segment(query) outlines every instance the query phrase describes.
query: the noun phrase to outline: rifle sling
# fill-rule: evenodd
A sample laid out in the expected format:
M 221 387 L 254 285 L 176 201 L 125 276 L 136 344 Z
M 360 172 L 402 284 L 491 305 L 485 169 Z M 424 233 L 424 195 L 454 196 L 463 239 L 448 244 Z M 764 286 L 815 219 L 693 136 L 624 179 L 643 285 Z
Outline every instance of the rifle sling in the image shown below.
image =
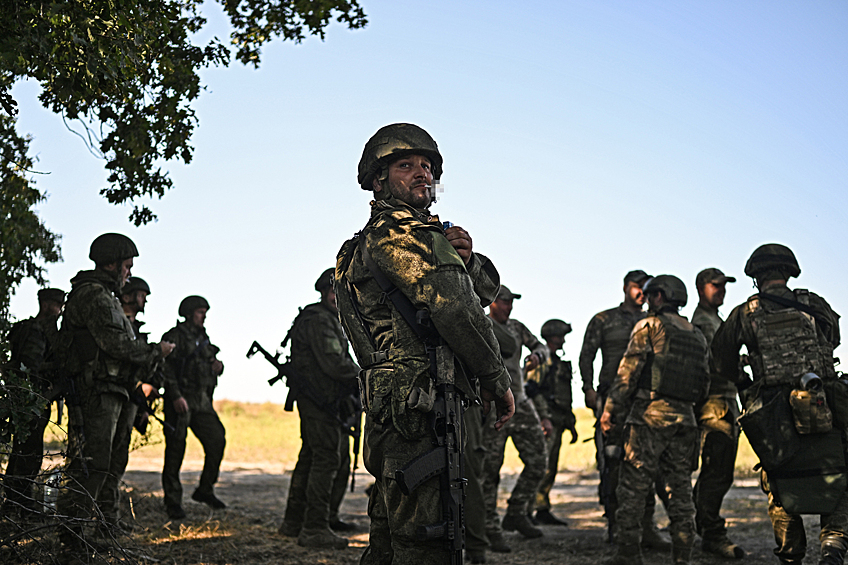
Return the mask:
M 796 300 L 791 299 L 768 293 L 760 292 L 759 294 L 760 298 L 764 298 L 771 301 L 786 307 L 794 308 L 811 316 L 821 325 L 827 323 L 822 317 L 820 313 L 816 312 L 813 308 Z

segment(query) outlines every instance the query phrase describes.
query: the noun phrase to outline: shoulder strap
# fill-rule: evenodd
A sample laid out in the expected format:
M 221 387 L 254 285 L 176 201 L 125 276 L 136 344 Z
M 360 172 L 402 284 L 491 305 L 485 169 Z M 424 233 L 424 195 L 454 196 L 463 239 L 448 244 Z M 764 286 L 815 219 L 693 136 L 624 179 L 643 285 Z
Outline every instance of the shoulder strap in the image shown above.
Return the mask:
M 759 296 L 776 303 L 789 308 L 794 308 L 811 316 L 820 324 L 826 323 L 826 320 L 822 319 L 821 314 L 815 311 L 812 307 L 797 300 L 787 298 L 767 293 L 760 292 Z

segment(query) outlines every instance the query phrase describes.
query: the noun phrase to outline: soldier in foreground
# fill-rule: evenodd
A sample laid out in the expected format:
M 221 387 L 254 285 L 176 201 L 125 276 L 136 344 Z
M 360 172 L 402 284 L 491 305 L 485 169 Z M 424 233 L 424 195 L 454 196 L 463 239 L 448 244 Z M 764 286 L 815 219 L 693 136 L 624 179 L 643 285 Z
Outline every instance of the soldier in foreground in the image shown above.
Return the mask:
M 617 490 L 618 505 L 614 535 L 617 551 L 609 565 L 638 565 L 642 563 L 640 541 L 646 496 L 652 493 L 654 483 L 662 476 L 669 492 L 667 512 L 672 543 L 672 560 L 675 565 L 690 563 L 695 531 L 691 478 L 693 462 L 697 460 L 698 430 L 693 405 L 706 397 L 709 384 L 707 343 L 701 331 L 677 312 L 687 301 L 686 287 L 681 280 L 671 275 L 660 275 L 649 280 L 644 287 L 649 306 L 648 316 L 636 324 L 604 408 L 600 423 L 604 434 L 624 423 L 625 457 L 621 465 Z M 629 406 L 629 413 L 622 413 Z
M 618 367 L 627 347 L 633 327 L 646 316 L 643 308 L 645 300 L 641 285 L 651 277 L 642 270 L 632 270 L 624 276 L 624 300 L 619 306 L 596 314 L 590 321 L 586 330 L 579 359 L 579 367 L 582 379 L 586 406 L 595 412 L 596 418 L 600 419 L 611 386 L 616 377 Z M 608 534 L 611 541 L 617 508 L 616 490 L 624 443 L 623 426 L 617 426 L 606 434 L 596 433 L 597 460 L 600 473 L 599 493 L 608 523 Z M 670 546 L 658 530 L 654 521 L 655 498 L 652 492 L 646 496 L 645 513 L 643 517 L 642 546 L 648 548 L 667 550 Z M 594 361 L 599 348 L 602 355 L 602 365 L 599 371 L 597 389 L 594 385 Z M 656 488 L 657 494 L 662 496 L 662 484 L 657 484 Z
M 455 226 L 447 228 L 429 211 L 442 170 L 442 157 L 435 142 L 426 131 L 412 124 L 393 124 L 380 129 L 366 144 L 359 166 L 358 181 L 362 189 L 374 192 L 371 217 L 359 236 L 343 244 L 337 259 L 335 288 L 341 320 L 365 375 L 361 384 L 366 412 L 363 463 L 376 480 L 369 499 L 368 512 L 371 522 L 369 545 L 361 559 L 362 564 L 424 565 L 462 562 L 461 508 L 450 517 L 461 530 L 454 544 L 434 530 L 428 539 L 418 539 L 417 528 L 440 524 L 455 508 L 454 488 L 461 487 L 462 479 L 446 482 L 444 473 L 404 493 L 395 474 L 421 455 L 438 452 L 433 446 L 437 436 L 454 442 L 458 414 L 436 414 L 432 407 L 447 404 L 457 393 L 449 382 L 453 377 L 458 394 L 472 401 L 477 396 L 466 378 L 476 375 L 486 409 L 492 401 L 497 407 L 498 429 L 512 417 L 514 406 L 508 374 L 499 355 L 497 343 L 481 304 L 489 304 L 495 297 L 500 277 L 488 258 L 473 252 L 471 238 L 465 230 Z M 445 416 L 451 416 L 450 429 L 436 429 Z M 462 470 L 461 456 L 453 461 Z M 449 445 L 452 454 L 461 443 Z
M 545 474 L 546 462 L 545 434 L 538 413 L 524 389 L 524 371 L 530 371 L 547 361 L 549 354 L 547 347 L 536 338 L 522 322 L 510 317 L 514 300 L 522 297 L 502 285 L 496 299 L 490 306 L 490 316 L 504 362 L 512 381 L 511 386 L 515 400 L 515 415 L 500 433 L 487 422 L 483 430 L 483 444 L 485 449 L 483 491 L 486 504 L 486 532 L 492 551 L 508 553 L 511 549 L 504 539 L 502 530 L 517 531 L 527 538 L 541 537 L 544 533 L 529 520 L 528 514 L 532 513 L 536 493 Z M 524 466 L 512 491 L 502 523 L 498 519 L 497 506 L 498 488 L 506 443 L 508 436 L 512 438 Z M 522 369 L 522 350 L 524 346 L 530 351 Z
M 550 353 L 550 358 L 528 375 L 527 392 L 539 414 L 545 434 L 548 457 L 547 470 L 536 495 L 536 508 L 535 521 L 540 524 L 566 526 L 567 522 L 558 518 L 551 513 L 550 493 L 556 478 L 563 434 L 566 430 L 570 430 L 571 444 L 577 443 L 576 419 L 572 410 L 572 365 L 570 361 L 562 361 L 557 352 L 563 348 L 566 335 L 572 331 L 571 325 L 559 319 L 550 319 L 543 324 L 540 332 Z
M 84 533 L 81 519 L 91 517 L 92 501 L 97 499 L 113 467 L 118 448 L 116 440 L 120 423 L 126 421 L 130 404 L 129 395 L 138 385 L 137 375 L 147 371 L 173 351 L 174 344 L 165 340 L 157 344 L 148 344 L 134 338 L 132 326 L 124 314 L 115 295 L 130 276 L 137 250 L 132 240 L 120 234 L 108 233 L 97 237 L 91 245 L 89 257 L 96 264 L 93 271 L 80 271 L 72 280 L 72 290 L 68 296 L 57 348 L 57 358 L 64 360 L 64 370 L 75 387 L 76 395 L 66 395 L 69 404 L 78 404 L 69 408 L 69 461 L 66 468 L 67 486 L 60 494 L 57 506 L 58 513 L 69 518 L 58 534 L 65 550 L 60 560 L 69 563 L 86 562 L 92 549 L 91 540 Z
M 223 363 L 217 359 L 219 348 L 211 343 L 205 329 L 205 321 L 209 303 L 201 296 L 192 295 L 185 298 L 179 305 L 178 313 L 185 319 L 163 335 L 163 339 L 176 343 L 176 349 L 165 365 L 165 421 L 175 429 L 165 435 L 165 452 L 162 476 L 165 508 L 170 519 L 184 519 L 186 515 L 182 505 L 182 486 L 180 480 L 180 470 L 185 452 L 188 429 L 192 430 L 204 448 L 204 464 L 198 486 L 191 496 L 193 500 L 204 503 L 215 509 L 226 509 L 226 504 L 216 497 L 214 492 L 225 447 L 225 429 L 213 407 L 213 395 L 218 379 L 224 369 Z
M 733 310 L 712 339 L 713 362 L 721 376 L 738 384 L 745 411 L 740 422 L 763 467 L 763 486 L 768 492 L 769 512 L 777 545 L 774 551 L 782 564 L 801 565 L 806 551 L 806 536 L 801 514 L 821 514 L 820 565 L 842 565 L 848 546 L 848 497 L 846 493 L 844 433 L 848 424 L 848 385 L 835 377 L 833 350 L 840 342 L 839 317 L 822 297 L 803 289 L 789 289 L 786 281 L 801 274 L 795 255 L 788 247 L 778 244 L 765 244 L 754 250 L 745 267 L 745 274 L 755 279 L 758 292 Z M 739 352 L 742 345 L 746 346 L 754 383 L 739 380 Z M 769 415 L 765 426 L 757 427 L 756 422 L 760 414 Z
M 315 289 L 321 293 L 321 301 L 307 306 L 297 316 L 290 331 L 292 364 L 295 372 L 288 377 L 289 387 L 298 405 L 302 446 L 291 479 L 284 520 L 279 533 L 297 538 L 298 544 L 306 547 L 340 549 L 347 547 L 348 540 L 333 533 L 331 527 L 346 526 L 338 519 L 338 509 L 342 501 L 350 472 L 349 417 L 360 417 L 359 407 L 351 395 L 358 395 L 357 380 L 359 368 L 348 353 L 348 342 L 338 318 L 335 296 L 332 285 L 333 269 L 327 269 L 315 282 Z
M 39 312 L 36 316 L 18 322 L 12 326 L 7 337 L 11 351 L 11 365 L 13 369 L 27 372 L 34 392 L 46 397 L 51 384 L 43 370 L 45 361 L 56 340 L 58 331 L 57 323 L 62 311 L 65 299 L 64 291 L 54 288 L 46 288 L 38 291 Z M 4 480 L 6 503 L 6 511 L 19 512 L 23 518 L 35 516 L 40 509 L 33 496 L 33 485 L 41 468 L 43 457 L 43 436 L 50 417 L 51 404 L 44 398 L 42 412 L 27 426 L 29 434 L 23 441 L 15 434 Z
M 725 558 L 740 559 L 745 556 L 745 551 L 728 538 L 724 519 L 719 515 L 723 499 L 732 485 L 739 437 L 737 393 L 735 383 L 712 372 L 708 400 L 699 407 L 698 418 L 702 436 L 701 468 L 693 493 L 696 509 L 696 528 L 702 539 L 702 550 Z M 722 321 L 717 309 L 723 304 L 726 292 L 726 284 L 735 282 L 736 278 L 727 276 L 717 268 L 707 268 L 698 273 L 696 280 L 699 302 L 692 316 L 692 323 L 701 330 L 709 344 Z

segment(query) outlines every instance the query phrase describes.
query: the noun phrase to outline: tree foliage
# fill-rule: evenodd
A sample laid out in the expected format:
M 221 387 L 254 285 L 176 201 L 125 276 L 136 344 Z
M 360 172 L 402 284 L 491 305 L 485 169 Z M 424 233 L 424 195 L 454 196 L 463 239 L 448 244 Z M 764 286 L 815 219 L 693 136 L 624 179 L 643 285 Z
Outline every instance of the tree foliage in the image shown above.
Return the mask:
M 203 89 L 198 72 L 209 65 L 228 65 L 234 53 L 216 38 L 200 46 L 194 43 L 196 33 L 206 25 L 199 0 L 3 0 L 0 4 L 0 105 L 10 114 L 16 102 L 8 94 L 12 84 L 23 77 L 38 80 L 43 88 L 40 99 L 45 107 L 76 123 L 80 133 L 92 149 L 106 160 L 109 185 L 100 192 L 110 203 L 132 202 L 144 196 L 161 198 L 173 184 L 162 164 L 174 158 L 190 163 L 193 149 L 189 141 L 198 121 L 191 104 Z M 259 66 L 262 45 L 276 37 L 300 43 L 308 34 L 324 38 L 325 28 L 334 20 L 354 30 L 368 24 L 364 13 L 356 0 L 218 0 L 234 27 L 231 36 L 237 60 Z M 129 218 L 138 226 L 156 218 L 147 206 L 135 205 Z

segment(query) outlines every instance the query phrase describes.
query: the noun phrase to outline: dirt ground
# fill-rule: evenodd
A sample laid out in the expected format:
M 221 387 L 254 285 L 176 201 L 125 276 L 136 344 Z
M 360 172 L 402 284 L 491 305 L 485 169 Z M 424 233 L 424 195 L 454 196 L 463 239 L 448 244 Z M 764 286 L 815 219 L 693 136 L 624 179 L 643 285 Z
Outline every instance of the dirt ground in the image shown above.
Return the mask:
M 358 525 L 358 531 L 350 535 L 351 547 L 341 551 L 319 551 L 302 549 L 291 539 L 280 536 L 277 531 L 284 508 L 290 473 L 248 465 L 243 467 L 230 463 L 223 469 L 217 489 L 217 495 L 229 505 L 225 511 L 214 511 L 188 498 L 200 474 L 197 469 L 182 472 L 188 518 L 180 522 L 169 521 L 162 508 L 159 469 L 150 468 L 129 470 L 125 477 L 127 511 L 134 516 L 135 533 L 120 541 L 127 553 L 108 560 L 112 563 L 161 563 L 179 565 L 212 564 L 317 564 L 343 565 L 356 564 L 369 539 L 364 488 L 372 481 L 367 474 L 357 473 L 356 491 L 347 495 L 342 508 L 342 518 Z M 560 473 L 552 495 L 553 513 L 568 520 L 568 527 L 542 526 L 545 536 L 536 540 L 525 540 L 519 534 L 506 533 L 513 550 L 510 554 L 487 553 L 488 563 L 509 565 L 547 563 L 571 565 L 602 563 L 613 551 L 606 541 L 605 522 L 597 502 L 597 474 Z M 766 510 L 766 500 L 755 481 L 750 479 L 737 482 L 725 502 L 724 513 L 730 525 L 732 538 L 749 552 L 745 563 L 758 565 L 778 562 L 771 552 L 774 545 Z M 50 563 L 58 545 L 46 536 L 41 542 L 47 553 L 36 559 L 18 559 L 5 547 L 0 554 L 0 562 Z M 670 562 L 667 554 L 650 552 L 645 554 L 645 564 L 652 565 Z M 720 563 L 720 559 L 705 555 L 696 548 L 692 558 L 695 564 Z M 503 505 L 515 480 L 515 476 L 505 476 L 501 483 Z M 809 540 L 817 540 L 817 518 L 806 517 Z M 817 548 L 811 547 L 805 563 L 817 563 Z M 660 508 L 658 518 L 661 528 L 668 523 Z

